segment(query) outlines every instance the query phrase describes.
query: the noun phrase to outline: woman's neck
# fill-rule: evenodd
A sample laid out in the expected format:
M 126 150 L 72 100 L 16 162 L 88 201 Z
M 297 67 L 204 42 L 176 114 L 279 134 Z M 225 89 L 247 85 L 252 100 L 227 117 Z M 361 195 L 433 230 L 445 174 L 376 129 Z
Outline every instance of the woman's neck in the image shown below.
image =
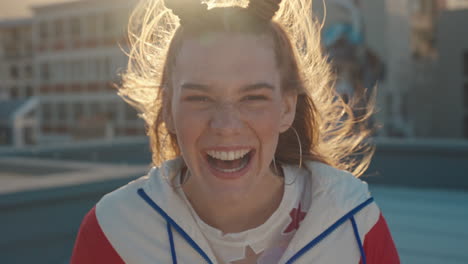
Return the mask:
M 266 222 L 279 206 L 283 197 L 284 189 L 284 182 L 283 178 L 275 175 L 269 175 L 261 184 L 262 190 L 253 192 L 246 195 L 241 198 L 231 199 L 226 198 L 218 199 L 201 194 L 197 190 L 194 185 L 189 182 L 182 187 L 187 197 L 198 216 L 207 224 L 222 231 L 224 234 L 229 233 L 237 233 L 257 227 Z

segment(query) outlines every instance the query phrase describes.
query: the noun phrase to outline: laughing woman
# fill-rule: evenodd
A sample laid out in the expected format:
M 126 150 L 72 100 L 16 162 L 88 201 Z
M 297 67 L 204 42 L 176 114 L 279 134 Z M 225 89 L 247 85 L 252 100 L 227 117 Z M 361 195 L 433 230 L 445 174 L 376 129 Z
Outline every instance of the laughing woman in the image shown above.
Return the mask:
M 398 255 L 384 218 L 370 195 L 366 184 L 357 178 L 367 167 L 373 152 L 367 140 L 369 132 L 353 118 L 350 106 L 337 98 L 333 88 L 334 78 L 320 47 L 319 28 L 310 15 L 310 0 L 286 0 L 212 1 L 203 4 L 196 0 L 146 0 L 135 10 L 130 23 L 132 47 L 128 68 L 120 95 L 139 110 L 147 123 L 155 167 L 147 175 L 103 197 L 84 219 L 79 232 L 72 257 L 72 264 L 107 263 L 269 263 L 314 263 L 321 264 L 354 263 L 399 264 Z

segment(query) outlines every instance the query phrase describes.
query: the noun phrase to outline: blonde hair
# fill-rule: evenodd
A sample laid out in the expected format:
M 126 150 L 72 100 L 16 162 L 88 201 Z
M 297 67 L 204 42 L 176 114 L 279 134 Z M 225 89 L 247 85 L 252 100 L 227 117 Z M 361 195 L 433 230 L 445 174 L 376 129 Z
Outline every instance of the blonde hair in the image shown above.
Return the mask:
M 298 164 L 302 159 L 319 161 L 360 176 L 368 167 L 374 151 L 373 145 L 368 140 L 371 131 L 365 127 L 365 122 L 372 113 L 373 100 L 366 107 L 366 114 L 356 119 L 353 115 L 352 102 L 347 104 L 336 94 L 334 87 L 336 79 L 327 60 L 322 51 L 320 40 L 320 24 L 313 19 L 311 9 L 312 0 L 283 0 L 279 9 L 270 24 L 271 32 L 281 44 L 276 44 L 276 55 L 288 55 L 287 71 L 289 75 L 283 78 L 294 78 L 298 100 L 295 119 L 292 125 L 298 134 L 299 140 L 291 129 L 280 135 L 275 157 L 277 162 L 288 164 Z M 130 18 L 129 29 L 129 38 L 131 46 L 127 71 L 122 75 L 123 85 L 119 91 L 119 95 L 138 110 L 145 121 L 153 155 L 152 159 L 155 166 L 180 154 L 176 137 L 167 130 L 163 116 L 168 103 L 167 82 L 168 67 L 174 44 L 174 36 L 180 34 L 178 18 L 164 6 L 164 0 L 148 0 L 140 2 Z M 221 6 L 240 6 L 245 7 L 248 1 L 244 0 L 207 0 L 209 8 Z M 299 143 L 302 147 L 302 157 L 299 153 Z

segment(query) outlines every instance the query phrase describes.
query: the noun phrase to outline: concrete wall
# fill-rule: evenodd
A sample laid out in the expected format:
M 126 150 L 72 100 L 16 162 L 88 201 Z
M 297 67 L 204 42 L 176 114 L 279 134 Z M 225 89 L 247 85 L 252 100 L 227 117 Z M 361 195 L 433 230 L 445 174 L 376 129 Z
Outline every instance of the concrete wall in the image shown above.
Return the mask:
M 444 140 L 379 140 L 376 153 L 369 169 L 363 179 L 372 184 L 381 184 L 397 186 L 421 188 L 434 188 L 468 190 L 468 141 L 456 140 L 452 141 Z
M 134 178 L 130 177 L 126 179 L 112 180 L 77 186 L 16 193 L 4 195 L 0 195 L 0 264 L 20 264 L 24 263 L 49 264 L 63 264 L 68 263 L 80 223 L 85 215 L 103 195 L 121 186 Z

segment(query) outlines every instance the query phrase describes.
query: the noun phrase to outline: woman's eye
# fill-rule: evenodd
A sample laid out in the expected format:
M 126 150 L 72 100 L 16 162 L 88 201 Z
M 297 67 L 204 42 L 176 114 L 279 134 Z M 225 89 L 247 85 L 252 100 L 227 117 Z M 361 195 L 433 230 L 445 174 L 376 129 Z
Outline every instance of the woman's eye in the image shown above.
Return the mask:
M 265 100 L 269 99 L 265 96 L 261 95 L 248 95 L 250 96 L 246 96 L 242 99 L 245 101 L 255 101 Z
M 187 99 L 185 100 L 192 102 L 207 102 L 211 99 L 205 96 L 189 96 L 185 98 Z

